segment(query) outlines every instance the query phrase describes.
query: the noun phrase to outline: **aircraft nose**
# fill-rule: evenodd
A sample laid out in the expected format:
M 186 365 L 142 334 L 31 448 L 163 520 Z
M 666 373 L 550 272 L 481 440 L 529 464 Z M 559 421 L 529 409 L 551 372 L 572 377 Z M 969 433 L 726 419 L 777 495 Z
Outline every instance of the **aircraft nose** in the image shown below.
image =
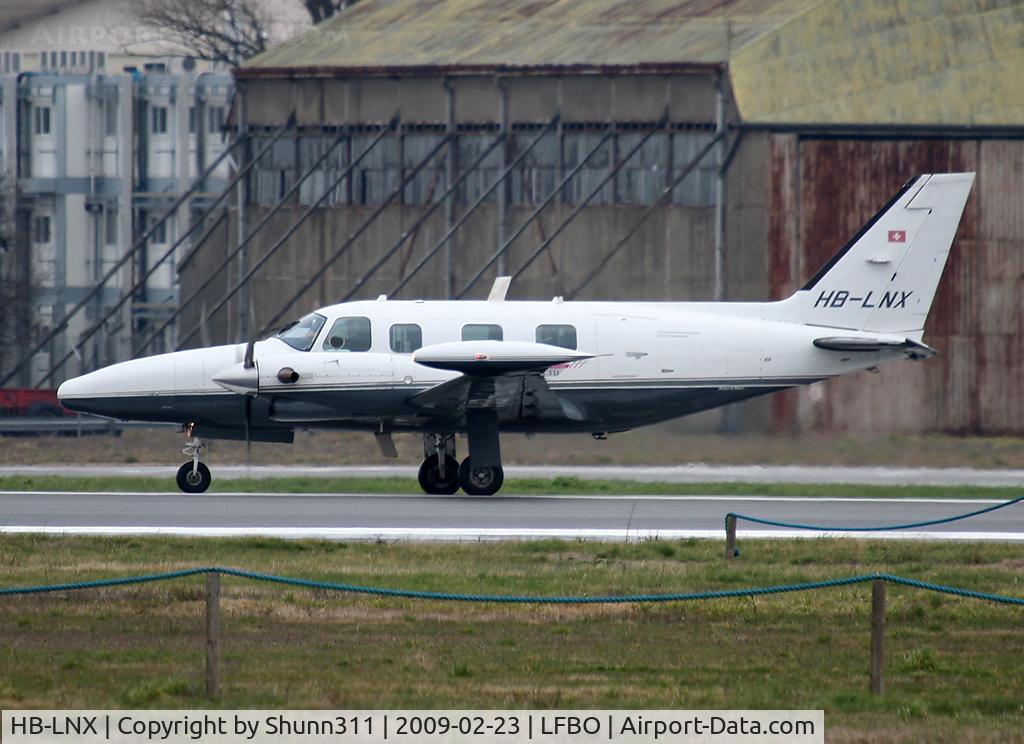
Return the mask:
M 221 370 L 213 375 L 211 379 L 215 383 L 228 390 L 245 395 L 258 395 L 259 381 L 259 375 L 256 366 L 246 367 L 242 364 L 237 364 Z

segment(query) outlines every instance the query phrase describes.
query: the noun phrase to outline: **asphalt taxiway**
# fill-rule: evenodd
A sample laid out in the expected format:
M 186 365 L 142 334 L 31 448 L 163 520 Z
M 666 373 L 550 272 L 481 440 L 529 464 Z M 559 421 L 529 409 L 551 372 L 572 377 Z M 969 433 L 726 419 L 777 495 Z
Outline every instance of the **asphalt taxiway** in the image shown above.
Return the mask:
M 875 527 L 940 519 L 996 505 L 999 501 L 976 499 L 907 499 L 797 498 L 720 496 L 525 496 L 497 495 L 492 497 L 331 494 L 240 493 L 236 494 L 0 492 L 0 533 L 97 534 L 154 534 L 200 536 L 261 536 L 350 540 L 474 540 L 543 538 L 617 540 L 724 538 L 724 515 L 732 512 L 778 520 L 836 527 Z M 963 520 L 907 530 L 886 529 L 869 532 L 813 532 L 758 525 L 740 520 L 739 537 L 812 537 L 824 534 L 889 539 L 976 540 L 1024 541 L 1024 503 Z

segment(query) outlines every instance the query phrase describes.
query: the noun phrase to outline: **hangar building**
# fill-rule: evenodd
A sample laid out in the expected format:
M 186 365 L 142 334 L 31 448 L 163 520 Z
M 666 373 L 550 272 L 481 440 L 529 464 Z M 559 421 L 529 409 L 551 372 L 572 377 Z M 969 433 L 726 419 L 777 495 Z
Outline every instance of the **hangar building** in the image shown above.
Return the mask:
M 1022 297 L 1024 275 L 1024 3 L 1013 1 L 936 0 L 908 5 L 868 0 L 635 0 L 430 0 L 365 0 L 301 37 L 253 59 L 237 70 L 233 120 L 255 162 L 231 221 L 234 237 L 199 253 L 180 273 L 183 306 L 177 332 L 180 345 L 241 339 L 321 305 L 352 298 L 483 297 L 498 272 L 516 276 L 510 297 L 668 300 L 780 298 L 797 288 L 907 180 L 922 171 L 975 170 L 978 177 L 925 338 L 943 353 L 926 364 L 899 366 L 747 405 L 744 426 L 788 430 L 1020 433 L 1024 419 Z

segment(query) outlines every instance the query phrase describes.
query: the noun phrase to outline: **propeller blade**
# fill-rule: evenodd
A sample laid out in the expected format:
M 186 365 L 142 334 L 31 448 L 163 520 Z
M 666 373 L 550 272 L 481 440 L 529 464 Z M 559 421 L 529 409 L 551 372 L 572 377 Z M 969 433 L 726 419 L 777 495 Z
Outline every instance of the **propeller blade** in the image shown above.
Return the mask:
M 246 347 L 243 362 L 243 367 L 246 369 L 250 369 L 255 366 L 254 357 L 254 349 L 255 339 L 251 338 Z

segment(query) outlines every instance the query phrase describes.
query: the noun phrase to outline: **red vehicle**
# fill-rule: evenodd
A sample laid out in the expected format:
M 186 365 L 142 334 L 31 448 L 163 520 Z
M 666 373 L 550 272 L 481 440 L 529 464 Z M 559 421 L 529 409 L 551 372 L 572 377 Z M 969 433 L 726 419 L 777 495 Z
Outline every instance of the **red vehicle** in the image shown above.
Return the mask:
M 49 389 L 0 389 L 0 416 L 9 417 L 38 417 L 72 415 L 59 404 L 55 390 Z

